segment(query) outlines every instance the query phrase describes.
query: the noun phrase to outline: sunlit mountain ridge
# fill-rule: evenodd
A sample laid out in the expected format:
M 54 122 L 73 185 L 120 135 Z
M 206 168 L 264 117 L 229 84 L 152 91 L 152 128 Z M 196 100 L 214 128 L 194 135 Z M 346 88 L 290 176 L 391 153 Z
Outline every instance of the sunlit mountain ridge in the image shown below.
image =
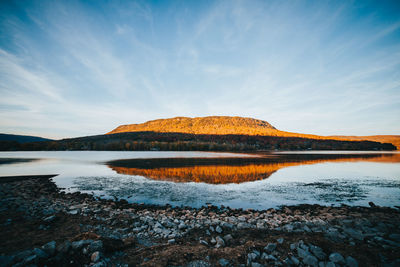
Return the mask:
M 210 116 L 206 117 L 197 117 L 193 118 L 187 117 L 178 117 L 148 121 L 144 123 L 123 125 L 119 126 L 107 134 L 123 133 L 130 132 L 144 132 L 148 131 L 152 132 L 173 133 L 177 133 L 213 135 L 240 135 L 263 136 L 293 137 L 315 139 L 323 139 L 349 141 L 371 141 L 383 143 L 391 143 L 400 149 L 400 135 L 385 135 L 363 136 L 322 136 L 310 134 L 295 133 L 278 130 L 266 121 L 250 118 L 234 116 Z

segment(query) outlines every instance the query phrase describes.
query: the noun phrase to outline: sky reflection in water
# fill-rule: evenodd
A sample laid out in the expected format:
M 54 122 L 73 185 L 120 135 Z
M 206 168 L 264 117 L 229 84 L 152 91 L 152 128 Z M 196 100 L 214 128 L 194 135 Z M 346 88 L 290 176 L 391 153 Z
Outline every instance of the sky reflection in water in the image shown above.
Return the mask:
M 0 158 L 37 158 L 42 160 L 0 165 L 0 175 L 38 174 L 59 173 L 60 175 L 54 179 L 57 185 L 69 191 L 93 192 L 100 196 L 124 198 L 130 201 L 157 204 L 185 205 L 198 207 L 208 203 L 233 207 L 262 209 L 279 206 L 303 203 L 365 205 L 372 201 L 379 205 L 391 206 L 400 205 L 400 153 L 368 154 L 331 153 L 269 154 L 265 157 L 249 158 L 231 158 L 235 156 L 244 156 L 225 153 L 182 152 L 12 152 L 10 153 L 0 153 Z

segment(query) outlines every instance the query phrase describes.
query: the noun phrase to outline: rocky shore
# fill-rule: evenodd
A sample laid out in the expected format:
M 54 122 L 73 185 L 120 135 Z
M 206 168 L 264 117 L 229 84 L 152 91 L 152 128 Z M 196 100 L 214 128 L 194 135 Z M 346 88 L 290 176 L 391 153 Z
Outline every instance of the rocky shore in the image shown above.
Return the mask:
M 218 266 L 386 266 L 400 266 L 400 210 L 391 208 L 378 207 L 371 203 L 371 207 L 327 207 L 315 205 L 300 205 L 260 211 L 252 210 L 231 209 L 227 207 L 208 206 L 197 209 L 188 207 L 154 206 L 102 199 L 86 194 L 62 192 L 48 177 L 29 177 L 25 179 L 10 179 L 0 180 L 0 266 Z

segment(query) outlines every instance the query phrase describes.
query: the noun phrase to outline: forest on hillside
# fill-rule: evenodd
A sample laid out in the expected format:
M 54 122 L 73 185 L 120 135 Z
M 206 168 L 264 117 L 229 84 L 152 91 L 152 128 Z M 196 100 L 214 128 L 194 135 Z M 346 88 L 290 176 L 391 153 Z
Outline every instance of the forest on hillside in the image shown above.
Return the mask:
M 47 150 L 89 150 L 132 151 L 144 151 L 149 150 L 172 151 L 248 151 L 271 150 L 397 150 L 393 144 L 368 141 L 345 141 L 325 139 L 314 139 L 294 137 L 261 136 L 243 135 L 201 135 L 177 133 L 141 132 L 133 132 L 129 133 L 123 133 L 82 137 L 78 138 L 64 139 L 56 141 L 48 141 L 25 143 L 19 143 L 15 141 L 0 141 L 0 150 L 5 151 L 24 151 Z

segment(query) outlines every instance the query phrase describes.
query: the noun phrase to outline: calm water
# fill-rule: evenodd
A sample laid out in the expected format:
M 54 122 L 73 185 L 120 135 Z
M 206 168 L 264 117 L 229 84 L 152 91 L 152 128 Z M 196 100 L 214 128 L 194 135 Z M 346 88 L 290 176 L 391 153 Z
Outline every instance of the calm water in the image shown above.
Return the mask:
M 326 205 L 368 205 L 369 200 L 379 205 L 388 206 L 400 205 L 400 153 L 346 152 L 329 152 L 279 153 L 251 155 L 247 154 L 196 152 L 109 152 L 87 151 L 58 151 L 54 152 L 0 152 L 0 176 L 43 174 L 59 174 L 54 180 L 58 186 L 69 192 L 78 191 L 93 193 L 100 196 L 124 198 L 131 202 L 139 202 L 157 204 L 187 205 L 197 207 L 210 203 L 238 208 L 247 208 L 264 209 L 281 205 L 290 205 L 304 203 L 314 203 Z

